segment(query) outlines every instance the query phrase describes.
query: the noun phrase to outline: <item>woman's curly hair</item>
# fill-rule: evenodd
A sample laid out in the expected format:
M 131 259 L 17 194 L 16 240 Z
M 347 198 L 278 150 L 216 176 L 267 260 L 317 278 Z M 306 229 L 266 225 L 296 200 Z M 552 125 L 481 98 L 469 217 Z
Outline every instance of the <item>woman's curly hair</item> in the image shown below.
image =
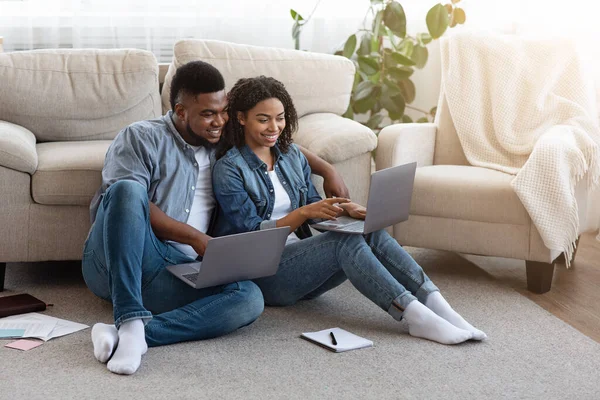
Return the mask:
M 293 141 L 292 134 L 296 131 L 298 123 L 297 113 L 292 100 L 284 85 L 279 81 L 271 77 L 261 76 L 253 78 L 243 78 L 238 80 L 228 94 L 228 114 L 229 118 L 224 130 L 223 138 L 221 139 L 217 153 L 217 157 L 220 158 L 230 149 L 235 146 L 239 148 L 245 145 L 245 139 L 243 127 L 238 120 L 238 112 L 245 113 L 256 106 L 260 102 L 272 98 L 278 99 L 283 105 L 286 125 L 279 137 L 277 143 L 280 150 L 284 153 L 288 152 L 289 147 Z

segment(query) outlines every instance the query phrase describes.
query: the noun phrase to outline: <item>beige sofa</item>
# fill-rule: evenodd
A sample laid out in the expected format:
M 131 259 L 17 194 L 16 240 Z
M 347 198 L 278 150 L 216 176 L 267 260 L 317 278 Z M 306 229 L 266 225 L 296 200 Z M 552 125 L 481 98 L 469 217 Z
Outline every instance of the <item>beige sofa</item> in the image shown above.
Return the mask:
M 454 126 L 443 91 L 440 97 L 435 123 L 391 125 L 380 132 L 376 161 L 377 170 L 415 161 L 418 166 L 416 175 L 409 220 L 393 227 L 393 235 L 402 245 L 444 250 L 468 254 L 502 257 L 525 260 L 528 290 L 538 293 L 550 291 L 555 263 L 561 254 L 546 248 L 536 228 L 521 202 L 509 184 L 514 176 L 493 170 L 471 166 L 465 156 Z M 581 213 L 585 213 L 587 197 L 582 184 L 575 189 Z
M 171 78 L 176 67 L 190 60 L 203 59 L 212 63 L 223 72 L 228 88 L 240 77 L 263 74 L 274 76 L 283 81 L 289 89 L 297 105 L 300 119 L 296 141 L 335 165 L 347 183 L 354 199 L 366 201 L 370 171 L 370 155 L 377 142 L 373 132 L 358 123 L 340 117 L 348 104 L 354 76 L 353 63 L 341 57 L 288 50 L 271 49 L 210 41 L 189 40 L 176 43 L 174 59 L 167 72 L 163 92 L 163 107 L 159 90 L 159 66 L 151 53 L 140 50 L 43 50 L 0 54 L 0 291 L 3 287 L 6 263 L 54 260 L 80 260 L 84 241 L 90 226 L 88 209 L 90 201 L 100 184 L 104 156 L 111 141 L 122 128 L 135 121 L 158 117 L 168 109 L 167 97 Z

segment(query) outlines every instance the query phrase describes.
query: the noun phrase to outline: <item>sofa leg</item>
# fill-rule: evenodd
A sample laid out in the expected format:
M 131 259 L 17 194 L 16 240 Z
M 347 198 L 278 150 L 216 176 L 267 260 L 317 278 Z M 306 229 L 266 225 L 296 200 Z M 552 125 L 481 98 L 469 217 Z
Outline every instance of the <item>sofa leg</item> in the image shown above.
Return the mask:
M 529 291 L 540 294 L 548 292 L 551 288 L 554 270 L 554 263 L 547 263 L 532 261 L 526 261 L 527 286 Z
M 6 267 L 6 263 L 2 262 L 0 262 L 0 291 L 1 293 L 4 289 L 5 275 Z

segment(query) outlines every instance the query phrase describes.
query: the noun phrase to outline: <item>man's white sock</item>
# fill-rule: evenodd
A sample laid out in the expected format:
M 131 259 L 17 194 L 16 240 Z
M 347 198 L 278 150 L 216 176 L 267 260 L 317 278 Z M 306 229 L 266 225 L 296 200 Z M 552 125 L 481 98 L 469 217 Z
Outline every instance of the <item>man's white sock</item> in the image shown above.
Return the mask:
M 107 368 L 113 373 L 129 375 L 137 371 L 141 362 L 141 357 L 147 352 L 147 345 L 145 339 L 145 333 L 143 319 L 135 319 L 123 323 L 118 330 L 118 344 L 113 356 L 107 364 Z
M 427 298 L 425 305 L 435 313 L 456 327 L 473 332 L 473 340 L 483 340 L 487 338 L 487 335 L 482 331 L 474 327 L 470 324 L 452 308 L 438 290 L 430 294 Z
M 424 305 L 415 299 L 406 308 L 403 314 L 403 318 L 407 321 L 409 328 L 409 332 L 411 336 L 420 337 L 444 344 L 456 344 L 464 342 L 472 338 L 472 333 L 468 331 L 456 327 L 436 314 Z
M 91 334 L 94 350 L 94 354 L 97 360 L 105 364 L 110 358 L 118 342 L 118 333 L 115 325 L 109 325 L 102 323 L 96 323 L 92 329 Z

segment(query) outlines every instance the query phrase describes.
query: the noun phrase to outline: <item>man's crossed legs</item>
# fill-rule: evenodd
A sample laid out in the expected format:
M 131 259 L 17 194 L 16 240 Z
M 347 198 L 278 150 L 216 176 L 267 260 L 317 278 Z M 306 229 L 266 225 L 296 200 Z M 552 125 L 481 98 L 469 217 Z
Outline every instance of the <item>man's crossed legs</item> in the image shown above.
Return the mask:
M 260 290 L 251 280 L 203 289 L 191 288 L 167 271 L 164 266 L 194 261 L 173 247 L 159 240 L 152 231 L 149 216 L 149 204 L 145 188 L 137 182 L 124 180 L 114 183 L 104 194 L 90 235 L 85 245 L 82 264 L 84 278 L 90 290 L 98 296 L 112 302 L 115 325 L 97 324 L 91 329 L 95 357 L 102 362 L 108 362 L 107 369 L 120 374 L 132 374 L 137 370 L 148 347 L 170 344 L 178 342 L 211 338 L 232 332 L 255 321 L 263 311 L 264 301 Z

